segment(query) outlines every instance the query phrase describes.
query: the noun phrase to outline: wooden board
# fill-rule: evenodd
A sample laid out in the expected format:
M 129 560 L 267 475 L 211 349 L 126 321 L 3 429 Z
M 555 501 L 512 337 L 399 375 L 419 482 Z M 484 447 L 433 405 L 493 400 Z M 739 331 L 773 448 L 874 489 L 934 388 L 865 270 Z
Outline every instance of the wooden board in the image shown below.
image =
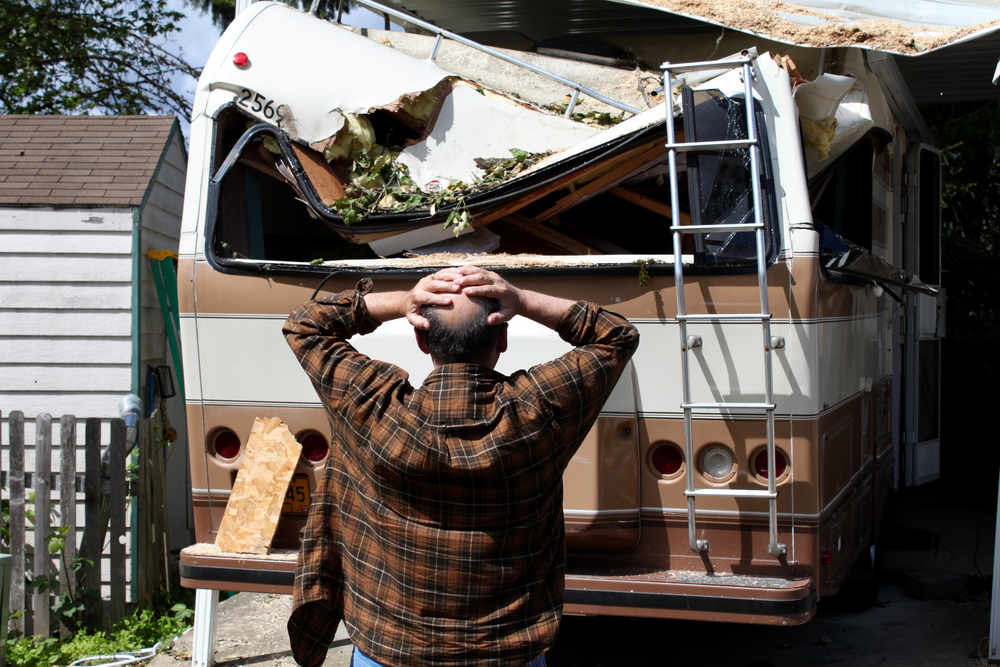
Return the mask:
M 222 551 L 236 553 L 266 554 L 273 538 L 284 498 L 301 452 L 301 446 L 279 418 L 257 418 L 244 451 L 241 466 L 232 490 L 215 543 Z

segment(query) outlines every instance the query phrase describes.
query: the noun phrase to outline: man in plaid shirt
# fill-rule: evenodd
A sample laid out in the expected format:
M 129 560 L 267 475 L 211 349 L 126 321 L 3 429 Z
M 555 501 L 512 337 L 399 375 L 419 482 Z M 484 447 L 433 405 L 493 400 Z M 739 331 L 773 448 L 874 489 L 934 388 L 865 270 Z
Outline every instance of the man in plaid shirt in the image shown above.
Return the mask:
M 367 279 L 357 289 L 306 303 L 292 314 L 283 328 L 286 338 L 314 385 L 331 420 L 333 450 L 311 506 L 296 573 L 293 610 L 288 626 L 294 658 L 303 667 L 322 665 L 341 619 L 355 645 L 353 664 L 397 667 L 540 666 L 557 633 L 564 597 L 565 539 L 562 509 L 562 475 L 638 345 L 638 333 L 626 319 L 589 303 L 572 301 L 514 287 L 495 273 L 468 266 L 442 270 L 419 281 L 409 292 L 376 293 Z M 419 389 L 410 385 L 406 371 L 357 352 L 347 341 L 353 335 L 370 333 L 385 321 L 403 316 L 413 325 L 420 349 L 430 354 L 435 368 Z M 507 345 L 506 322 L 519 314 L 553 329 L 575 349 L 550 362 L 506 376 L 492 370 Z

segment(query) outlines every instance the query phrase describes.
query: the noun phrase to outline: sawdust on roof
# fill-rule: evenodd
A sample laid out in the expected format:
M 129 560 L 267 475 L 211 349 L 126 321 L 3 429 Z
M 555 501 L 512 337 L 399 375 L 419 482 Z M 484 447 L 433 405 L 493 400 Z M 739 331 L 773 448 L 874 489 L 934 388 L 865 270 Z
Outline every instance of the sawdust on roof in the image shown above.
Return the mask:
M 901 24 L 887 20 L 860 20 L 852 21 L 778 0 L 639 0 L 645 4 L 779 41 L 814 47 L 860 47 L 906 55 L 913 55 L 948 44 L 966 36 L 1000 24 L 996 21 L 954 30 L 943 30 L 932 35 L 923 34 L 927 29 Z M 794 23 L 782 17 L 782 13 L 820 18 L 832 22 L 821 25 L 807 26 Z

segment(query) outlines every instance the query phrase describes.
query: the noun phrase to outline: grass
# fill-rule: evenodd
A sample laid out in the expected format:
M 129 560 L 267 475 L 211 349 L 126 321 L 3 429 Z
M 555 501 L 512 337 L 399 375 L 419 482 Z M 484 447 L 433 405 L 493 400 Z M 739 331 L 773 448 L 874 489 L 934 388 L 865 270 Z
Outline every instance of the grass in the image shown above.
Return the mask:
M 87 657 L 137 651 L 150 648 L 158 642 L 168 645 L 191 625 L 194 613 L 185 603 L 179 603 L 158 614 L 147 608 L 138 608 L 133 615 L 122 620 L 111 633 L 82 630 L 76 633 L 69 641 L 63 642 L 56 638 L 44 639 L 40 637 L 25 638 L 9 641 L 7 647 L 7 663 L 13 667 L 49 667 L 53 665 L 67 665 L 72 662 Z

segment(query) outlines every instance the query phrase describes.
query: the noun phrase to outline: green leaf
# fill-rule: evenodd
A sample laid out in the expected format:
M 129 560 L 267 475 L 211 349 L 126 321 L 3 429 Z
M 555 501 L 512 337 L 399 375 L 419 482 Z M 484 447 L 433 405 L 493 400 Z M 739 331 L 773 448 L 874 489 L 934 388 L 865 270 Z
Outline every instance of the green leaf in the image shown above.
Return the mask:
M 513 156 L 518 162 L 522 162 L 529 158 L 531 155 L 530 153 L 521 149 L 515 148 L 511 148 L 510 152 Z

